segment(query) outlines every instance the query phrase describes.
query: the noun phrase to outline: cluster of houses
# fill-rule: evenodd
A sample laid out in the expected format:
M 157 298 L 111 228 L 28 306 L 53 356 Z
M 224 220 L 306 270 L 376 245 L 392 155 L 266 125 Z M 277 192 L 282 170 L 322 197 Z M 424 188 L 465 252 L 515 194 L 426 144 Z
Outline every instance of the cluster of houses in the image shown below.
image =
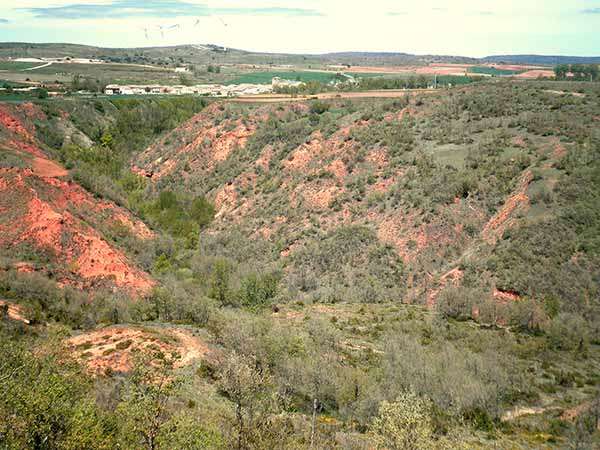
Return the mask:
M 250 84 L 228 85 L 211 84 L 190 86 L 178 85 L 166 86 L 168 85 L 119 85 L 111 84 L 106 87 L 104 92 L 108 95 L 192 95 L 201 95 L 221 97 L 244 95 L 253 95 L 273 92 L 272 85 L 258 85 Z
M 193 95 L 200 95 L 220 97 L 229 97 L 233 96 L 265 94 L 272 93 L 275 88 L 286 86 L 290 87 L 299 86 L 303 82 L 286 80 L 274 77 L 271 84 L 233 84 L 229 85 L 211 84 L 195 85 L 191 86 L 177 85 L 119 85 L 113 84 L 107 85 L 104 91 L 107 95 Z

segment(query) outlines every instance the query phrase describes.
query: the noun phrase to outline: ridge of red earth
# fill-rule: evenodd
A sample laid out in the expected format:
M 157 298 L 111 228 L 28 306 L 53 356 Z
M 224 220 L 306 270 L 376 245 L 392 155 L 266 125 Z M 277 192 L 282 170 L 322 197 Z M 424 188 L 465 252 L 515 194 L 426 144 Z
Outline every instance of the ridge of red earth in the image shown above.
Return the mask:
M 178 163 L 185 159 L 191 173 L 198 172 L 206 173 L 212 171 L 218 163 L 225 161 L 231 153 L 238 149 L 243 149 L 250 137 L 254 134 L 260 120 L 266 118 L 259 113 L 249 115 L 247 120 L 223 118 L 217 126 L 214 122 L 216 118 L 220 117 L 224 106 L 216 103 L 209 106 L 182 125 L 153 144 L 138 156 L 131 170 L 138 174 L 156 180 L 174 173 Z
M 256 183 L 262 173 L 270 171 L 271 159 L 278 149 L 268 144 L 241 174 L 212 190 L 207 196 L 215 203 L 216 215 L 209 232 L 214 233 L 246 220 L 253 221 L 263 208 L 274 201 L 273 195 L 285 195 L 291 207 L 313 213 L 322 231 L 328 231 L 344 225 L 361 224 L 373 227 L 382 243 L 391 245 L 407 263 L 432 245 L 439 247 L 457 239 L 464 239 L 464 234 L 459 227 L 449 227 L 444 223 L 422 223 L 416 214 L 398 210 L 381 212 L 371 207 L 364 216 L 358 217 L 352 212 L 359 203 L 367 203 L 367 197 L 347 199 L 343 207 L 332 211 L 332 204 L 348 193 L 347 186 L 352 178 L 371 173 L 376 179 L 368 191 L 383 196 L 406 174 L 404 167 L 389 171 L 390 159 L 386 146 L 375 146 L 368 151 L 363 161 L 357 164 L 352 162 L 352 157 L 362 146 L 353 136 L 353 132 L 372 125 L 370 121 L 348 116 L 340 128 L 326 137 L 319 131 L 315 131 L 306 142 L 291 150 L 280 163 L 277 193 L 266 193 L 256 190 Z M 136 161 L 132 171 L 155 180 L 167 173 L 179 175 L 186 180 L 192 172 L 195 178 L 210 177 L 224 154 L 218 141 L 213 142 L 210 137 L 218 134 L 223 127 L 239 131 L 239 119 L 222 118 L 221 105 L 213 104 L 144 152 Z M 281 221 L 275 216 L 262 221 L 253 231 L 266 239 L 275 239 L 284 230 L 301 230 L 312 226 L 302 214 L 293 219 Z M 271 115 L 282 116 L 289 112 L 308 113 L 309 107 L 304 102 L 284 106 L 261 106 L 251 111 L 245 118 L 246 123 L 259 124 Z M 412 104 L 400 110 L 386 115 L 385 121 L 401 121 L 420 112 Z M 302 247 L 301 242 L 289 242 L 281 257 L 289 256 L 294 250 Z M 242 151 L 248 135 L 236 132 L 238 147 Z M 460 210 L 465 205 L 450 205 L 449 208 Z M 176 162 L 171 158 L 182 158 Z M 227 149 L 236 148 L 230 144 Z
M 84 288 L 90 287 L 98 281 L 109 279 L 118 287 L 137 294 L 147 294 L 155 284 L 148 275 L 135 267 L 121 251 L 114 248 L 93 228 L 80 217 L 88 218 L 94 209 L 103 207 L 92 196 L 78 186 L 54 179 L 50 182 L 39 178 L 29 169 L 0 169 L 0 209 L 9 220 L 0 221 L 0 247 L 13 247 L 21 243 L 27 243 L 51 255 L 52 259 L 64 267 L 63 274 L 58 281 Z M 91 206 L 91 211 L 86 209 L 86 205 Z
M 481 234 L 484 240 L 490 244 L 495 244 L 501 237 L 507 229 L 515 225 L 517 212 L 526 210 L 529 206 L 529 198 L 526 193 L 530 183 L 533 181 L 533 173 L 527 169 L 521 177 L 516 190 L 513 193 L 505 202 L 501 209 L 490 219 L 484 227 Z
M 48 254 L 60 269 L 56 279 L 61 283 L 85 289 L 99 282 L 107 282 L 136 295 L 146 295 L 156 283 L 146 273 L 136 267 L 125 255 L 106 241 L 97 230 L 116 225 L 122 226 L 139 239 L 151 239 L 155 234 L 127 211 L 110 202 L 98 200 L 76 183 L 60 179 L 69 174 L 64 168 L 48 158 L 35 142 L 28 118 L 39 118 L 42 114 L 35 105 L 25 104 L 10 108 L 0 104 L 0 122 L 5 128 L 0 137 L 10 136 L 4 143 L 27 163 L 31 164 L 31 168 L 0 168 L 0 228 L 0 249 L 8 250 L 23 243 L 31 245 L 38 251 Z

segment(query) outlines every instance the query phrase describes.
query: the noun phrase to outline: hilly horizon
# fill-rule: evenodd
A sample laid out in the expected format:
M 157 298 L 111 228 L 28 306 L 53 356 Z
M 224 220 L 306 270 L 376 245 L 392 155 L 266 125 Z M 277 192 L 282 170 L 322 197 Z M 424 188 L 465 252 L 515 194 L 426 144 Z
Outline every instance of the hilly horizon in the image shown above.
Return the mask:
M 456 55 L 414 54 L 403 52 L 365 52 L 353 51 L 314 53 L 310 54 L 251 51 L 233 48 L 228 48 L 229 51 L 245 54 L 260 55 L 274 55 L 293 58 L 301 56 L 333 59 L 338 58 L 342 61 L 350 60 L 373 59 L 385 60 L 389 59 L 393 61 L 401 58 L 405 61 L 414 60 L 432 62 L 441 62 L 445 61 L 532 64 L 553 66 L 559 64 L 600 64 L 600 56 L 545 55 L 535 54 L 495 55 L 485 56 L 480 58 Z M 40 57 L 60 57 L 84 55 L 89 56 L 100 56 L 107 53 L 122 51 L 151 51 L 185 49 L 197 49 L 198 44 L 189 44 L 159 47 L 155 46 L 137 47 L 94 47 L 80 44 L 60 43 L 2 42 L 0 46 L 0 56 L 23 57 L 36 55 L 35 50 L 39 50 L 53 48 L 54 53 L 42 53 Z M 202 46 L 224 48 L 224 46 L 216 44 L 202 44 Z

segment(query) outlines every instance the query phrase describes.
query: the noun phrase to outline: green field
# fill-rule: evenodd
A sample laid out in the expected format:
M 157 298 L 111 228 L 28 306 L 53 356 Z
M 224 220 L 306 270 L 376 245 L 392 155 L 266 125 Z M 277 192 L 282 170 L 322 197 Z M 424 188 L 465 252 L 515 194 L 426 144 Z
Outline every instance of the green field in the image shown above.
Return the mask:
M 493 67 L 481 66 L 473 66 L 475 67 L 470 67 L 468 71 L 469 73 L 496 76 L 506 76 L 515 75 L 525 72 L 523 71 L 517 71 L 511 70 L 497 69 Z
M 227 83 L 228 84 L 241 84 L 245 83 L 254 84 L 270 84 L 273 77 L 278 77 L 282 79 L 300 81 L 306 82 L 315 81 L 323 83 L 328 83 L 336 78 L 336 73 L 330 72 L 316 72 L 294 71 L 269 71 L 265 72 L 257 72 L 242 74 Z
M 0 61 L 0 70 L 13 71 L 18 71 L 38 66 L 44 64 L 42 63 L 17 62 L 7 61 Z

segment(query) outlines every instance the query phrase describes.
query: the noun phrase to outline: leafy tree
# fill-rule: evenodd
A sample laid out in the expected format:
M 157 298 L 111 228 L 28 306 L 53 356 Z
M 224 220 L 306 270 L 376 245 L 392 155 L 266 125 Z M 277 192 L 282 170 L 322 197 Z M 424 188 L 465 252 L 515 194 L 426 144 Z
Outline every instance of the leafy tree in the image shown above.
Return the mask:
M 42 88 L 41 88 L 37 90 L 37 97 L 40 99 L 47 99 L 49 95 L 47 90 Z
M 231 300 L 230 281 L 230 277 L 232 270 L 230 263 L 224 259 L 219 259 L 215 262 L 210 281 L 210 287 L 209 296 L 218 301 L 221 305 L 225 305 L 229 304 Z
M 58 337 L 50 339 L 45 345 L 38 347 L 34 353 L 26 349 L 26 345 L 32 341 L 19 341 L 6 334 L 0 322 L 0 415 L 0 448 L 19 448 L 75 450 L 84 448 L 91 449 L 115 449 L 115 443 L 109 422 L 97 408 L 90 394 L 90 385 L 77 364 L 72 360 L 61 344 Z
M 315 101 L 311 103 L 310 108 L 311 113 L 318 114 L 322 114 L 326 112 L 330 109 L 331 105 L 329 103 L 321 101 Z
M 260 275 L 254 273 L 251 274 L 242 281 L 240 292 L 241 299 L 243 304 L 249 307 L 262 307 L 266 306 L 275 298 L 280 278 L 278 274 L 272 273 Z
M 173 192 L 168 190 L 164 190 L 160 192 L 158 202 L 160 209 L 162 210 L 175 209 L 178 205 L 177 195 Z
M 207 200 L 203 195 L 194 199 L 191 206 L 190 211 L 190 215 L 193 220 L 202 228 L 203 228 L 210 224 L 214 217 L 215 213 L 215 208 L 213 204 Z

